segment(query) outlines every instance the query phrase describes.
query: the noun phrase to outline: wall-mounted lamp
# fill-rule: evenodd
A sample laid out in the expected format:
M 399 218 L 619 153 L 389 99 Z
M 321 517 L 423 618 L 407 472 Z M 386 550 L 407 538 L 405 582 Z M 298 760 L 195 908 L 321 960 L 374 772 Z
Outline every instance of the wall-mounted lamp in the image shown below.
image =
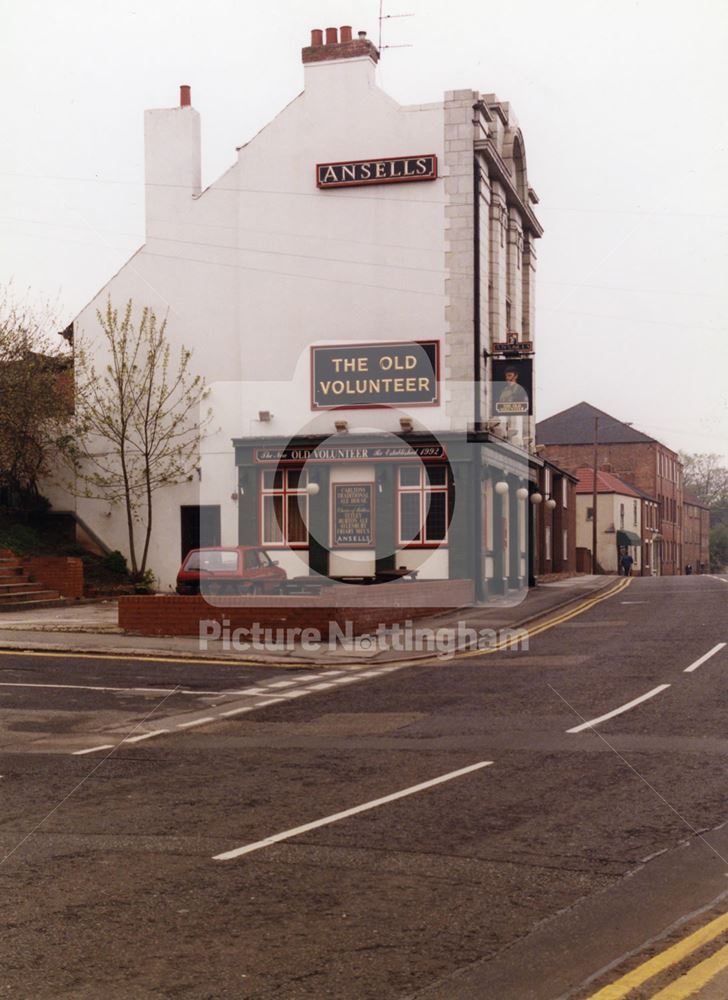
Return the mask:
M 494 489 L 497 494 L 503 496 L 509 492 L 509 486 L 507 482 L 503 481 L 500 481 L 495 484 Z
M 556 501 L 552 498 L 551 498 L 546 501 L 545 507 L 551 510 L 555 509 L 557 505 Z
M 337 433 L 344 433 L 348 432 L 349 425 L 347 420 L 338 420 L 334 422 Z
M 310 496 L 315 496 L 319 494 L 320 490 L 319 483 L 315 482 L 309 482 L 306 487 L 306 493 Z
M 521 501 L 525 501 L 528 497 L 529 493 L 528 489 L 525 487 L 521 487 L 516 490 L 516 494 L 517 498 Z
M 258 413 L 258 422 L 270 422 L 273 418 L 273 413 L 268 410 L 259 410 Z
M 232 501 L 237 502 L 239 498 L 238 493 L 239 492 L 235 491 L 231 493 L 230 498 Z
M 531 494 L 530 501 L 533 505 L 538 505 L 542 503 L 543 498 L 542 493 L 536 492 Z
M 400 427 L 403 432 L 411 432 L 413 429 L 413 422 L 412 418 L 408 417 L 401 417 L 399 420 Z

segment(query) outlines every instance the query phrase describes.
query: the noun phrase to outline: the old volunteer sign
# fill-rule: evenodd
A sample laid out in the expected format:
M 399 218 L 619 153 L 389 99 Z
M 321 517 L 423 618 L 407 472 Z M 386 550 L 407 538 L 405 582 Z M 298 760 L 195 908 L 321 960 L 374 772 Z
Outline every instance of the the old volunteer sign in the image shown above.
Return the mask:
M 387 406 L 422 406 L 437 404 L 439 387 L 439 344 L 436 340 L 411 343 L 388 343 L 335 346 L 315 346 L 311 348 L 312 409 L 352 408 Z
M 316 165 L 316 180 L 318 188 L 327 188 L 413 181 L 428 181 L 437 179 L 437 157 L 433 154 L 415 156 L 321 163 Z

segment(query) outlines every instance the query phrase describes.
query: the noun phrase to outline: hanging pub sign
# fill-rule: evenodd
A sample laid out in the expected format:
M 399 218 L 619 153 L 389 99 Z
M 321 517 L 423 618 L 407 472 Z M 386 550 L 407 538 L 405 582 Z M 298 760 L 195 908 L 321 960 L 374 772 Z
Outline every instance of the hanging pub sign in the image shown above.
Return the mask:
M 312 409 L 356 408 L 391 406 L 403 407 L 437 405 L 439 390 L 439 341 L 365 344 L 335 347 L 314 345 L 311 349 L 311 384 Z
M 337 547 L 374 547 L 373 524 L 373 483 L 333 483 L 333 545 Z
M 316 164 L 316 183 L 319 188 L 329 188 L 401 182 L 424 181 L 435 180 L 437 176 L 437 157 L 433 154 L 415 156 L 323 163 Z
M 513 416 L 528 415 L 532 413 L 532 360 L 519 358 L 512 360 L 492 360 L 492 390 L 494 402 L 493 411 L 498 416 Z
M 533 345 L 533 341 L 519 341 L 516 333 L 512 337 L 509 333 L 507 342 L 494 342 L 492 345 L 492 354 L 496 355 L 519 356 L 530 355 L 534 353 Z

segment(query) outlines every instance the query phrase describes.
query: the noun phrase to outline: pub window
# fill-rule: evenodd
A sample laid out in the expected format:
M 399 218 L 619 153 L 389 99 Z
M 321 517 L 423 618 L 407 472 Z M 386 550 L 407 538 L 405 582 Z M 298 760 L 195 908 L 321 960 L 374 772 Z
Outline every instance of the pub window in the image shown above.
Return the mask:
M 307 473 L 299 469 L 279 469 L 262 471 L 262 516 L 261 545 L 286 545 L 290 547 L 305 547 L 308 543 L 308 532 L 307 528 L 308 512 Z
M 398 540 L 400 545 L 414 546 L 437 545 L 447 540 L 448 514 L 448 479 L 446 467 L 434 467 L 426 468 L 420 464 L 399 467 L 398 478 Z

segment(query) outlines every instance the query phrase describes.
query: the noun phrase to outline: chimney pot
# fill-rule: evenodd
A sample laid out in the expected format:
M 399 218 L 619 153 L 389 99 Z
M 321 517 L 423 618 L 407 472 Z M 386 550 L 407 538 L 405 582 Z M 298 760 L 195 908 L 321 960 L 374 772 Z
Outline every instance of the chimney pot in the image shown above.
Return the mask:
M 323 45 L 323 31 L 320 29 L 313 29 L 311 32 L 311 47 L 317 47 Z
M 367 32 L 363 30 L 359 30 L 361 31 L 358 31 L 358 35 L 359 39 L 363 39 L 362 40 L 367 38 Z
M 180 107 L 191 107 L 191 87 L 188 85 L 180 85 Z
M 338 44 L 338 29 L 335 27 L 330 27 L 326 29 L 326 45 L 334 44 Z
M 340 31 L 340 40 L 342 43 L 351 42 L 352 40 L 352 30 L 351 26 L 341 26 Z

